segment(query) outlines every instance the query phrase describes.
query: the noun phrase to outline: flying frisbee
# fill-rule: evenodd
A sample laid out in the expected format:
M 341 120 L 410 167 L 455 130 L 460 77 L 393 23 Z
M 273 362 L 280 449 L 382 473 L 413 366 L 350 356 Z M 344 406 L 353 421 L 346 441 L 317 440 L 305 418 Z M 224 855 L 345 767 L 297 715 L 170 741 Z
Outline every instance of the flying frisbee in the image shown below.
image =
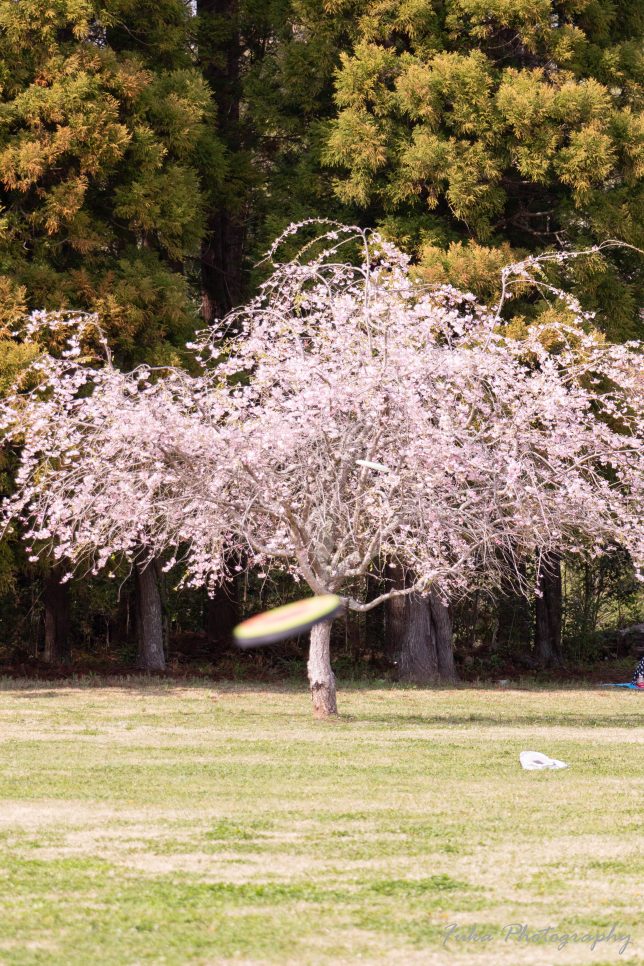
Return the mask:
M 321 622 L 333 619 L 343 610 L 343 601 L 339 596 L 331 594 L 312 597 L 282 606 L 252 617 L 238 625 L 233 631 L 234 640 L 238 647 L 245 649 L 272 643 L 299 635 Z
M 389 467 L 385 466 L 384 464 L 369 460 L 357 459 L 355 464 L 365 467 L 373 469 L 380 471 L 389 472 Z

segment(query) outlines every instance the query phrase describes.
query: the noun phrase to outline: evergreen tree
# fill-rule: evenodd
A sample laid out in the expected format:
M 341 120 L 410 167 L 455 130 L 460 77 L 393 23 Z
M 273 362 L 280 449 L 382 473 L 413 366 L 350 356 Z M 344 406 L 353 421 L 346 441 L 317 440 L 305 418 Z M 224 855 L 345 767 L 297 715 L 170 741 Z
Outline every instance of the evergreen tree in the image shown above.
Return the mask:
M 0 240 L 0 284 L 14 293 L 23 287 L 29 307 L 96 309 L 112 341 L 126 361 L 170 359 L 191 333 L 197 313 L 184 272 L 198 253 L 205 217 L 199 170 L 207 163 L 211 185 L 220 182 L 224 172 L 223 152 L 213 133 L 213 107 L 208 87 L 191 63 L 189 12 L 181 0 L 99 0 L 56 0 L 44 5 L 35 0 L 0 0 L 0 175 L 3 228 Z
M 347 206 L 334 195 L 330 170 L 322 161 L 326 140 L 326 127 L 335 113 L 333 83 L 342 48 L 348 46 L 353 27 L 351 12 L 329 9 L 312 0 L 197 0 L 195 32 L 199 63 L 217 102 L 216 131 L 226 148 L 227 172 L 222 189 L 208 196 L 208 225 L 202 248 L 202 315 L 208 323 L 245 299 L 254 289 L 262 273 L 252 270 L 271 242 L 291 222 L 318 216 L 347 218 Z
M 578 246 L 615 236 L 641 248 L 643 241 L 641 82 L 642 0 L 622 0 L 609 4 L 597 0 L 508 2 L 504 0 L 448 0 L 440 6 L 423 0 L 356 3 L 356 36 L 351 50 L 343 54 L 337 81 L 338 114 L 330 135 L 326 159 L 342 170 L 335 186 L 340 199 L 356 204 L 415 253 L 428 280 L 465 284 L 484 296 L 511 249 L 536 250 L 570 244 Z M 637 333 L 641 288 L 634 276 L 636 260 L 623 252 L 618 256 L 598 258 L 576 270 L 587 307 L 599 311 L 604 329 L 614 338 L 629 337 Z

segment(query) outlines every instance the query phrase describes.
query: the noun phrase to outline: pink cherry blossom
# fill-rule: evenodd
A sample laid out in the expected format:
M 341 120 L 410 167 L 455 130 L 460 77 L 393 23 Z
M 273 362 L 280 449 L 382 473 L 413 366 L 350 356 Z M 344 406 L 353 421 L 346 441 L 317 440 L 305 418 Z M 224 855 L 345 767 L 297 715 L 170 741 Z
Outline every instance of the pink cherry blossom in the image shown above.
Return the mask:
M 316 592 L 341 592 L 350 607 L 364 611 L 397 591 L 389 589 L 369 605 L 358 599 L 358 581 L 378 559 L 400 564 L 414 576 L 413 590 L 434 588 L 449 600 L 512 575 L 520 582 L 524 557 L 551 551 L 596 554 L 618 544 L 642 567 L 642 403 L 641 346 L 606 344 L 588 332 L 588 321 L 574 299 L 566 299 L 566 319 L 557 326 L 557 353 L 546 350 L 538 324 L 521 340 L 504 333 L 500 310 L 488 311 L 471 295 L 447 286 L 425 289 L 409 273 L 408 259 L 376 234 L 331 223 L 323 238 L 306 244 L 296 259 L 277 266 L 255 299 L 198 336 L 193 345 L 198 372 L 144 367 L 125 374 L 114 365 L 95 317 L 33 313 L 22 337 L 40 339 L 52 328 L 68 334 L 65 351 L 43 355 L 34 367 L 35 389 L 6 399 L 0 412 L 6 440 L 21 444 L 16 490 L 3 509 L 5 527 L 20 520 L 29 540 L 84 571 L 97 572 L 116 558 L 167 555 L 183 564 L 188 584 L 212 586 L 240 566 L 284 569 Z M 524 286 L 540 266 L 536 258 L 504 270 L 504 294 L 517 277 Z

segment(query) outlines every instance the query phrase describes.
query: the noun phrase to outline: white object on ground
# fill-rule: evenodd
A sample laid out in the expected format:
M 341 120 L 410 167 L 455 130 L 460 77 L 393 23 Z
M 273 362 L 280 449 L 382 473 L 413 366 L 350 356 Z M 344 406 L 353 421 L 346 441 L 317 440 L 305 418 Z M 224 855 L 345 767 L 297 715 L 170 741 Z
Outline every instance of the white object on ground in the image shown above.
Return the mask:
M 524 770 L 537 770 L 558 769 L 567 768 L 568 764 L 562 761 L 556 759 L 552 759 L 542 753 L 531 751 L 522 751 L 519 756 L 521 764 Z

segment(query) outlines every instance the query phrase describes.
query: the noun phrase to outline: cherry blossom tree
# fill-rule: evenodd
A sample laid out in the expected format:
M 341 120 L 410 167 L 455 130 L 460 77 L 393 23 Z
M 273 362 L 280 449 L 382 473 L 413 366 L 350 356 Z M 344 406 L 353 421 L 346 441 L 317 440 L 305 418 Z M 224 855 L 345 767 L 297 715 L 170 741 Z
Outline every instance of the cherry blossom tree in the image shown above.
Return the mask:
M 561 321 L 531 328 L 526 338 L 510 339 L 499 324 L 499 312 L 485 310 L 473 296 L 444 285 L 428 291 L 413 280 L 405 257 L 375 233 L 329 224 L 325 233 L 275 270 L 252 303 L 230 314 L 193 344 L 199 372 L 143 367 L 124 374 L 113 365 L 94 318 L 33 314 L 25 336 L 31 339 L 45 330 L 65 333 L 65 350 L 42 355 L 34 367 L 35 389 L 12 396 L 3 407 L 4 436 L 22 442 L 16 493 L 4 506 L 5 525 L 20 519 L 35 557 L 46 547 L 73 568 L 96 572 L 123 556 L 138 564 L 165 554 L 168 569 L 181 559 L 191 584 L 213 586 L 231 576 L 231 567 L 282 568 L 316 593 L 339 592 L 352 610 L 366 611 L 394 595 L 435 592 L 448 599 L 522 575 L 521 561 L 538 551 L 598 554 L 611 544 L 625 547 L 641 567 L 644 548 L 641 530 L 643 389 L 638 345 L 608 346 L 595 336 L 574 299 L 563 305 Z M 330 624 L 312 630 L 308 668 L 315 713 L 322 716 L 336 712 L 335 683 L 330 660 Z M 393 581 L 377 599 L 364 603 L 355 589 L 377 560 L 414 575 L 404 588 Z M 520 285 L 539 268 L 538 259 L 517 269 Z M 512 285 L 507 271 L 503 298 Z

